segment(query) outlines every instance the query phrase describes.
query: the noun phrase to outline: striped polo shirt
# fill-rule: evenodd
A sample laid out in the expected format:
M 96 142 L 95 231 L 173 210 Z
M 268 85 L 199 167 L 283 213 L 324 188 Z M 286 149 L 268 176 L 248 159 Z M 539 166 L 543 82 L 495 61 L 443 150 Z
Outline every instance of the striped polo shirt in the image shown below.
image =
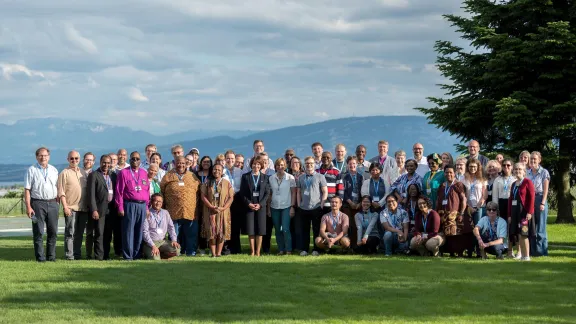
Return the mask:
M 339 170 L 337 169 L 331 164 L 327 169 L 320 168 L 315 171 L 323 175 L 324 175 L 327 184 L 328 198 L 325 203 L 323 207 L 330 207 L 330 201 L 332 197 L 337 196 L 339 192 L 343 192 L 344 189 L 343 184 Z

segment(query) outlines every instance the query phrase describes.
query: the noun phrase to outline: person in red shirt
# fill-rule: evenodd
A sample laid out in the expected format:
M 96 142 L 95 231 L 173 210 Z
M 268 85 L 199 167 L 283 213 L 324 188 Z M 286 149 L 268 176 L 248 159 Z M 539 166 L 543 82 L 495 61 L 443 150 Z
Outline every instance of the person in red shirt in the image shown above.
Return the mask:
M 535 191 L 533 182 L 526 177 L 526 166 L 523 162 L 514 163 L 513 174 L 516 179 L 511 188 L 510 195 L 508 202 L 508 224 L 510 224 L 510 235 L 517 235 L 519 244 L 519 250 L 516 259 L 524 261 L 530 261 L 530 254 L 529 237 L 534 237 L 536 233 L 535 226 L 535 222 L 531 219 L 534 212 Z

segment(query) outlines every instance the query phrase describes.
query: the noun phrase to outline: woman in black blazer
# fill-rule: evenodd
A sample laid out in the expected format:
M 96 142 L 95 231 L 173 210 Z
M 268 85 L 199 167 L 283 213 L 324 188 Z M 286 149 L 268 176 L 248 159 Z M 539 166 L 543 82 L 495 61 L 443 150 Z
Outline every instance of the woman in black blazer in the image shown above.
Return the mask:
M 111 237 L 111 233 L 104 234 L 105 228 L 109 228 L 108 233 L 112 230 L 111 226 L 105 226 L 107 222 L 112 224 L 112 219 L 108 219 L 110 209 L 109 205 L 114 203 L 114 189 L 116 186 L 116 173 L 110 172 L 111 166 L 111 158 L 107 155 L 103 155 L 100 159 L 100 167 L 96 171 L 89 174 L 87 181 L 88 204 L 90 215 L 87 228 L 87 233 L 93 233 L 94 241 L 94 258 L 98 260 L 109 259 L 110 239 L 106 240 L 108 247 L 104 249 L 105 236 Z
M 260 172 L 264 163 L 259 155 L 251 160 L 250 164 L 252 171 L 243 175 L 241 179 L 241 184 L 239 193 L 244 203 L 247 207 L 246 214 L 245 230 L 249 237 L 251 256 L 260 256 L 260 252 L 262 244 L 262 236 L 266 235 L 266 220 L 267 202 L 270 192 L 268 176 Z

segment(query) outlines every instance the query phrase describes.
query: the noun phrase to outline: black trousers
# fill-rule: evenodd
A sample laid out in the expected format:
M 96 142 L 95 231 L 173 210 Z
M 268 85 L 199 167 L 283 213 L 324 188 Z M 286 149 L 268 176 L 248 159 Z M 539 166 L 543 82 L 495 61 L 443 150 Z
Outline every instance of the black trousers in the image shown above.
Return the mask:
M 104 231 L 103 246 L 103 250 L 104 254 L 103 258 L 106 260 L 110 259 L 111 245 L 112 243 L 114 247 L 114 254 L 118 257 L 122 257 L 122 238 L 121 223 L 121 219 L 118 215 L 117 210 L 114 205 L 114 202 L 110 202 L 108 210 L 108 214 L 106 216 Z
M 37 261 L 56 261 L 56 242 L 58 227 L 58 220 L 59 206 L 56 201 L 48 201 L 31 199 L 31 206 L 35 213 L 35 216 L 37 221 L 32 223 L 33 237 L 35 256 Z M 45 226 L 47 234 L 46 249 L 46 255 L 43 246 L 43 236 Z
M 237 193 L 235 194 L 233 202 L 231 206 L 231 239 L 227 243 L 228 248 L 232 254 L 237 254 L 241 253 L 241 237 L 242 225 L 244 222 L 244 216 L 245 214 L 241 196 Z
M 321 218 L 323 214 L 322 212 L 322 208 L 316 208 L 318 209 L 308 210 L 300 209 L 296 216 L 295 221 L 295 227 L 296 231 L 295 240 L 299 242 L 298 250 L 309 252 L 310 244 L 310 225 L 312 225 L 312 229 L 314 238 L 318 237 L 319 233 L 320 223 Z M 313 242 L 313 251 L 319 251 Z
M 365 254 L 373 254 L 377 253 L 377 249 L 379 244 L 381 240 L 377 237 L 373 236 L 368 236 L 366 244 L 355 247 L 354 250 L 356 253 Z
M 107 215 L 99 215 L 99 220 L 94 220 L 90 214 L 89 216 L 87 228 L 87 238 L 89 234 L 93 236 L 94 259 L 99 260 L 104 260 L 104 240 L 105 224 Z M 87 240 L 87 251 L 88 249 L 88 238 Z
M 266 253 L 270 253 L 271 245 L 271 239 L 273 226 L 273 222 L 271 218 L 272 217 L 266 217 L 266 235 L 263 236 L 262 245 L 262 250 Z
M 77 217 L 76 221 L 74 225 L 74 237 L 73 241 L 74 259 L 79 260 L 81 259 L 81 253 L 84 236 L 84 233 L 87 228 L 88 221 L 89 217 L 88 212 L 76 212 Z M 86 232 L 86 256 L 89 260 L 92 258 L 93 242 L 93 232 Z

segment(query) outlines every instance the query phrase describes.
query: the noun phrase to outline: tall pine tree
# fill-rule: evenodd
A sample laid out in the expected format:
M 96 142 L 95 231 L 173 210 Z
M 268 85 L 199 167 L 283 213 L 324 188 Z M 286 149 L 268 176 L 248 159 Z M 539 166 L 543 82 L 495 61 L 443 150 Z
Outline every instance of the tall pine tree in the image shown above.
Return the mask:
M 521 150 L 541 151 L 544 157 L 543 164 L 553 173 L 551 186 L 557 194 L 558 208 L 557 223 L 573 223 L 571 184 L 571 172 L 576 160 L 576 0 L 491 0 L 466 0 L 462 4 L 468 15 L 464 16 L 448 15 L 444 16 L 470 44 L 475 49 L 467 50 L 446 41 L 438 41 L 435 46 L 438 56 L 437 62 L 439 70 L 452 83 L 442 85 L 447 98 L 428 98 L 436 106 L 432 108 L 416 108 L 425 114 L 430 122 L 464 140 L 476 139 L 480 142 L 483 150 L 503 152 L 516 158 Z

